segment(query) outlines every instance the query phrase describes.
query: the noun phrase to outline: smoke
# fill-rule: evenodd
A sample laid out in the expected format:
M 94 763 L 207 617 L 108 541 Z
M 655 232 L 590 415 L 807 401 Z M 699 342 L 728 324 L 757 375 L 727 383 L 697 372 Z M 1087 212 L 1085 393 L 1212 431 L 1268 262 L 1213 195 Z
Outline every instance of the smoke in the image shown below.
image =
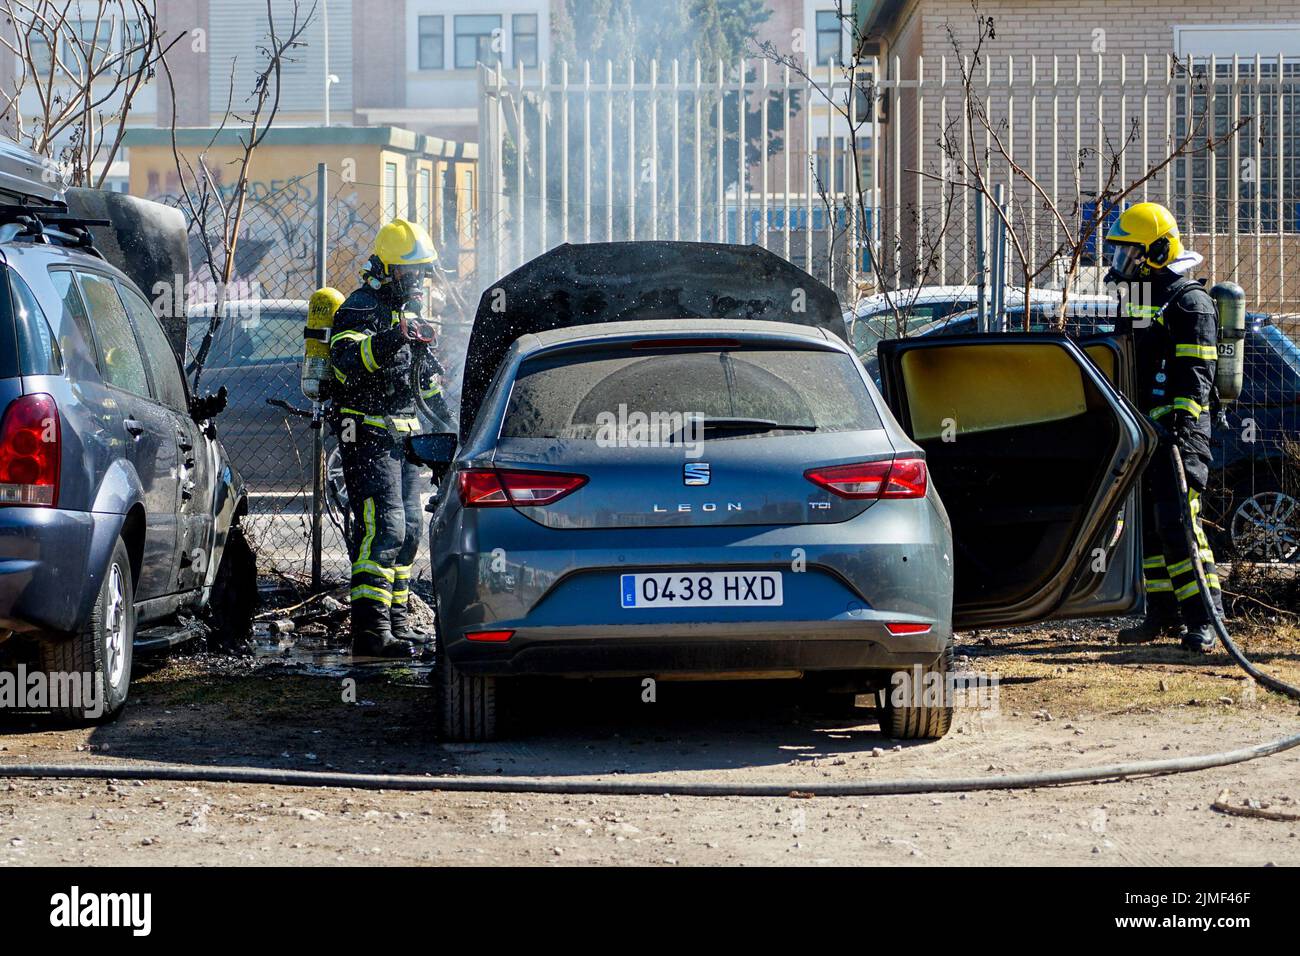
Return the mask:
M 505 230 L 502 268 L 518 265 L 562 241 L 606 241 L 675 237 L 716 241 L 743 241 L 737 222 L 718 222 L 733 205 L 741 175 L 739 93 L 718 90 L 719 70 L 726 85 L 736 84 L 739 58 L 770 13 L 763 0 L 562 0 L 553 17 L 547 94 L 532 87 L 522 99 L 510 92 L 503 113 L 506 133 L 502 156 L 505 184 L 501 219 L 484 227 Z M 745 167 L 760 160 L 763 99 L 749 92 L 745 101 Z M 772 96 L 766 102 L 769 153 L 778 153 L 783 144 L 781 100 Z M 749 65 L 747 84 L 756 82 L 756 64 Z M 673 92 L 673 61 L 680 86 Z M 561 92 L 567 69 L 568 93 Z M 521 162 L 524 190 L 518 189 Z

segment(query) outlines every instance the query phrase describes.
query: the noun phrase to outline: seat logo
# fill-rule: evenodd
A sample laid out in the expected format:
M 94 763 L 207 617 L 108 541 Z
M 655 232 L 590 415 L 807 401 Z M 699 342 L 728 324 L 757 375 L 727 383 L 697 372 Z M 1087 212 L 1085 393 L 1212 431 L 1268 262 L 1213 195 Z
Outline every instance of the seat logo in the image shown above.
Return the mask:
M 709 485 L 711 478 L 711 465 L 706 462 L 689 462 L 684 464 L 684 484 L 688 486 L 700 486 Z

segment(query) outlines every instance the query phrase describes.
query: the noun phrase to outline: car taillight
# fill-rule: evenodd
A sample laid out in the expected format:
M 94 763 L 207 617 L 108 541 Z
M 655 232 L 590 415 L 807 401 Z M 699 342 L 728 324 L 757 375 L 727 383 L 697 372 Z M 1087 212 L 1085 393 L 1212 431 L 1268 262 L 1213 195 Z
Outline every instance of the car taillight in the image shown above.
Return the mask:
M 903 622 L 890 622 L 885 624 L 887 629 L 892 635 L 899 636 L 929 633 L 931 629 L 932 625 L 925 623 Z
M 504 643 L 510 640 L 513 636 L 515 632 L 512 630 L 487 630 L 485 631 L 467 631 L 465 634 L 466 639 L 471 641 L 482 642 Z
M 901 458 L 808 469 L 804 474 L 807 479 L 840 497 L 852 499 L 880 499 L 917 498 L 926 496 L 927 474 L 925 460 L 917 458 Z
M 16 399 L 9 404 L 0 423 L 0 505 L 53 506 L 57 500 L 61 453 L 60 419 L 55 399 L 47 394 L 32 394 Z
M 472 469 L 459 472 L 458 483 L 461 500 L 466 507 L 491 507 L 536 506 L 551 504 L 581 487 L 588 481 L 586 476 L 561 473 L 507 470 Z

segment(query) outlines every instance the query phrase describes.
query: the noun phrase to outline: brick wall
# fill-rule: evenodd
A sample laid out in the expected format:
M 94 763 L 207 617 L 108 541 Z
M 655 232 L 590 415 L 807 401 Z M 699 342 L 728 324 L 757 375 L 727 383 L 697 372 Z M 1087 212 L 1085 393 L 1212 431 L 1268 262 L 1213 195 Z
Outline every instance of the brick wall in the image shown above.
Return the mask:
M 767 8 L 772 15 L 755 30 L 755 45 L 770 42 L 777 52 L 788 55 L 794 52 L 796 32 L 804 29 L 802 0 L 769 0 Z M 784 132 L 785 147 L 789 152 L 790 177 L 793 190 L 802 190 L 803 178 L 802 171 L 808 155 L 807 137 L 802 117 L 792 109 L 789 129 Z M 784 157 L 778 153 L 770 157 L 768 171 L 769 192 L 774 193 L 787 192 Z M 783 68 L 773 63 L 768 63 L 769 84 L 778 85 L 782 82 Z M 752 165 L 748 174 L 751 187 L 757 190 L 761 183 L 761 169 Z M 761 69 L 761 60 L 754 60 L 750 65 L 753 70 Z M 753 98 L 750 103 L 756 108 L 759 104 L 758 98 Z M 795 84 L 796 78 L 792 75 L 791 82 Z
M 1041 57 L 1087 55 L 1093 52 L 1094 30 L 1104 31 L 1107 53 L 1140 56 L 1144 53 L 1158 55 L 1173 51 L 1175 26 L 1218 23 L 1237 24 L 1297 23 L 1300 19 L 1300 1 L 1287 0 L 1181 0 L 1177 3 L 1134 0 L 979 0 L 980 13 L 993 17 L 997 34 L 993 52 L 1027 56 L 1035 52 Z M 945 28 L 950 24 L 965 47 L 975 40 L 976 24 L 969 0 L 921 0 L 925 56 L 935 57 L 953 52 Z

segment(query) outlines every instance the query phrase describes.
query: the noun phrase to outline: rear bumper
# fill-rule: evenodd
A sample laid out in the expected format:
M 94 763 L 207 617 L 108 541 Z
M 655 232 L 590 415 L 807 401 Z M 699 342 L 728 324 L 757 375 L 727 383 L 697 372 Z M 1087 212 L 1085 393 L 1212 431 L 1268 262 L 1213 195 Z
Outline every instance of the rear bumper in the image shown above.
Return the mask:
M 21 633 L 38 632 L 66 633 L 78 630 L 87 620 L 112 548 L 122 523 L 122 516 L 44 508 L 0 507 L 0 629 Z
M 950 639 L 952 592 L 950 533 L 938 501 L 880 501 L 852 520 L 817 526 L 712 526 L 659 529 L 552 530 L 504 508 L 437 516 L 432 536 L 439 623 L 447 658 L 469 674 L 589 675 L 854 670 L 896 670 L 933 661 Z M 784 597 L 782 605 L 627 609 L 621 605 L 621 574 L 699 569 L 762 570 L 782 573 Z M 499 643 L 467 640 L 466 633 L 497 629 L 514 631 L 510 640 Z M 893 635 L 885 627 L 890 621 L 930 625 L 923 635 Z
M 778 627 L 697 624 L 603 626 L 568 628 L 542 627 L 519 629 L 509 641 L 500 643 L 476 642 L 463 637 L 447 641 L 447 656 L 465 673 L 481 675 L 643 676 L 681 674 L 752 674 L 841 670 L 894 670 L 934 661 L 948 641 L 951 633 L 936 628 L 925 634 L 900 636 L 889 634 L 883 623 L 861 620 L 787 622 Z

